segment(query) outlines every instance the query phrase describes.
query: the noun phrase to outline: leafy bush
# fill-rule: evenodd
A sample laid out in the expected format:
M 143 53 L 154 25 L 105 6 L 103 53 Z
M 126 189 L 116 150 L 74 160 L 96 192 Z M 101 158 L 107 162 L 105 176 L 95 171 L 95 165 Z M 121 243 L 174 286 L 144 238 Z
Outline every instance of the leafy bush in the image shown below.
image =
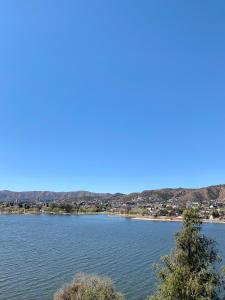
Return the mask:
M 107 278 L 102 278 L 92 275 L 78 274 L 72 283 L 60 289 L 54 296 L 53 300 L 123 300 L 124 298 L 121 294 L 116 291 L 113 285 L 111 280 Z

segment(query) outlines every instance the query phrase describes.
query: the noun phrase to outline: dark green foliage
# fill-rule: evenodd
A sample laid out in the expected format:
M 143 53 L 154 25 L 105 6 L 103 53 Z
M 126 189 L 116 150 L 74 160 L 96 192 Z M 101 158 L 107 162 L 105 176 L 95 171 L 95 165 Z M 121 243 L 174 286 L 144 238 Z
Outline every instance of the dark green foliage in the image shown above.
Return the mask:
M 162 267 L 158 266 L 158 271 L 159 285 L 155 296 L 150 297 L 149 299 L 156 300 L 217 300 L 221 299 L 220 294 L 223 289 L 223 275 L 215 271 L 215 264 L 221 260 L 218 256 L 214 241 L 204 236 L 201 232 L 201 221 L 197 211 L 193 209 L 189 209 L 184 212 L 184 217 L 183 228 L 176 236 L 176 246 L 171 255 L 162 258 L 163 263 Z
M 83 275 L 81 274 L 76 277 L 73 283 L 70 284 L 59 290 L 54 296 L 54 300 L 122 300 L 125 298 L 121 294 L 116 291 L 112 284 L 111 280 L 107 278 L 102 278 L 92 275 Z
M 73 206 L 69 203 L 61 203 L 59 206 L 59 208 L 63 210 L 67 213 L 71 213 L 73 210 Z
M 216 210 L 215 209 L 212 213 L 213 218 L 219 218 L 220 216 L 219 212 Z

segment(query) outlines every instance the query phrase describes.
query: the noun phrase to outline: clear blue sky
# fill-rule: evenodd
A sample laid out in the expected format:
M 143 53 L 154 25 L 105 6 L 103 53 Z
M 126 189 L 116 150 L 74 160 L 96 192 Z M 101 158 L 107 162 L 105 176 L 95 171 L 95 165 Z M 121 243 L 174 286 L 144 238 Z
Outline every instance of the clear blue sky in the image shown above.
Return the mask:
M 23 190 L 85 190 L 109 192 L 126 192 L 165 187 L 195 187 L 225 183 L 225 1 L 190 0 L 164 1 L 157 0 L 73 1 L 43 0 L 21 1 L 2 0 L 0 6 L 0 189 Z

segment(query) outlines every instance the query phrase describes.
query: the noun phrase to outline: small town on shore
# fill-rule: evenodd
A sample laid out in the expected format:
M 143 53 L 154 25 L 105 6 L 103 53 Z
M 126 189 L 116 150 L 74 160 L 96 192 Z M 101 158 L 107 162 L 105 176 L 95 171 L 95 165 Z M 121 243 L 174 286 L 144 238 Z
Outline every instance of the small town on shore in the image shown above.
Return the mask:
M 85 214 L 104 213 L 117 214 L 145 219 L 156 220 L 170 220 L 177 221 L 182 220 L 183 211 L 187 208 L 197 208 L 202 219 L 208 221 L 225 222 L 225 185 L 219 185 L 198 189 L 172 189 L 152 190 L 144 191 L 140 193 L 124 194 L 119 194 L 93 193 L 84 191 L 59 193 L 55 192 L 22 192 L 0 191 L 0 214 Z

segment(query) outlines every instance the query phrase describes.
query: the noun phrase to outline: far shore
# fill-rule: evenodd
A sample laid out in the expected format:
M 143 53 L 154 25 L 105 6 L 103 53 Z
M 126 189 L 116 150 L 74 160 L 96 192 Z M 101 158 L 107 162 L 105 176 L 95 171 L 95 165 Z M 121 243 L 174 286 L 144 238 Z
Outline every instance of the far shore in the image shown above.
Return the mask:
M 47 212 L 24 212 L 22 213 L 17 211 L 13 211 L 9 213 L 7 212 L 0 212 L 0 215 L 45 215 L 64 216 L 66 215 L 71 216 L 92 215 L 107 215 L 123 217 L 129 218 L 133 220 L 147 221 L 166 222 L 182 222 L 183 220 L 184 219 L 180 216 L 176 217 L 168 217 L 164 216 L 160 217 L 144 216 L 139 215 L 123 214 L 104 211 L 106 212 L 85 212 L 73 213 L 69 213 L 61 212 L 63 213 Z M 204 223 L 225 224 L 225 220 L 213 219 L 214 220 L 208 219 L 202 219 L 203 224 Z
M 140 216 L 136 216 L 134 217 L 130 217 L 134 220 L 149 221 L 172 222 L 182 222 L 183 220 L 183 218 L 181 217 L 156 217 Z M 225 224 L 225 220 L 213 219 L 214 220 L 206 219 L 202 219 L 202 222 L 205 223 Z

